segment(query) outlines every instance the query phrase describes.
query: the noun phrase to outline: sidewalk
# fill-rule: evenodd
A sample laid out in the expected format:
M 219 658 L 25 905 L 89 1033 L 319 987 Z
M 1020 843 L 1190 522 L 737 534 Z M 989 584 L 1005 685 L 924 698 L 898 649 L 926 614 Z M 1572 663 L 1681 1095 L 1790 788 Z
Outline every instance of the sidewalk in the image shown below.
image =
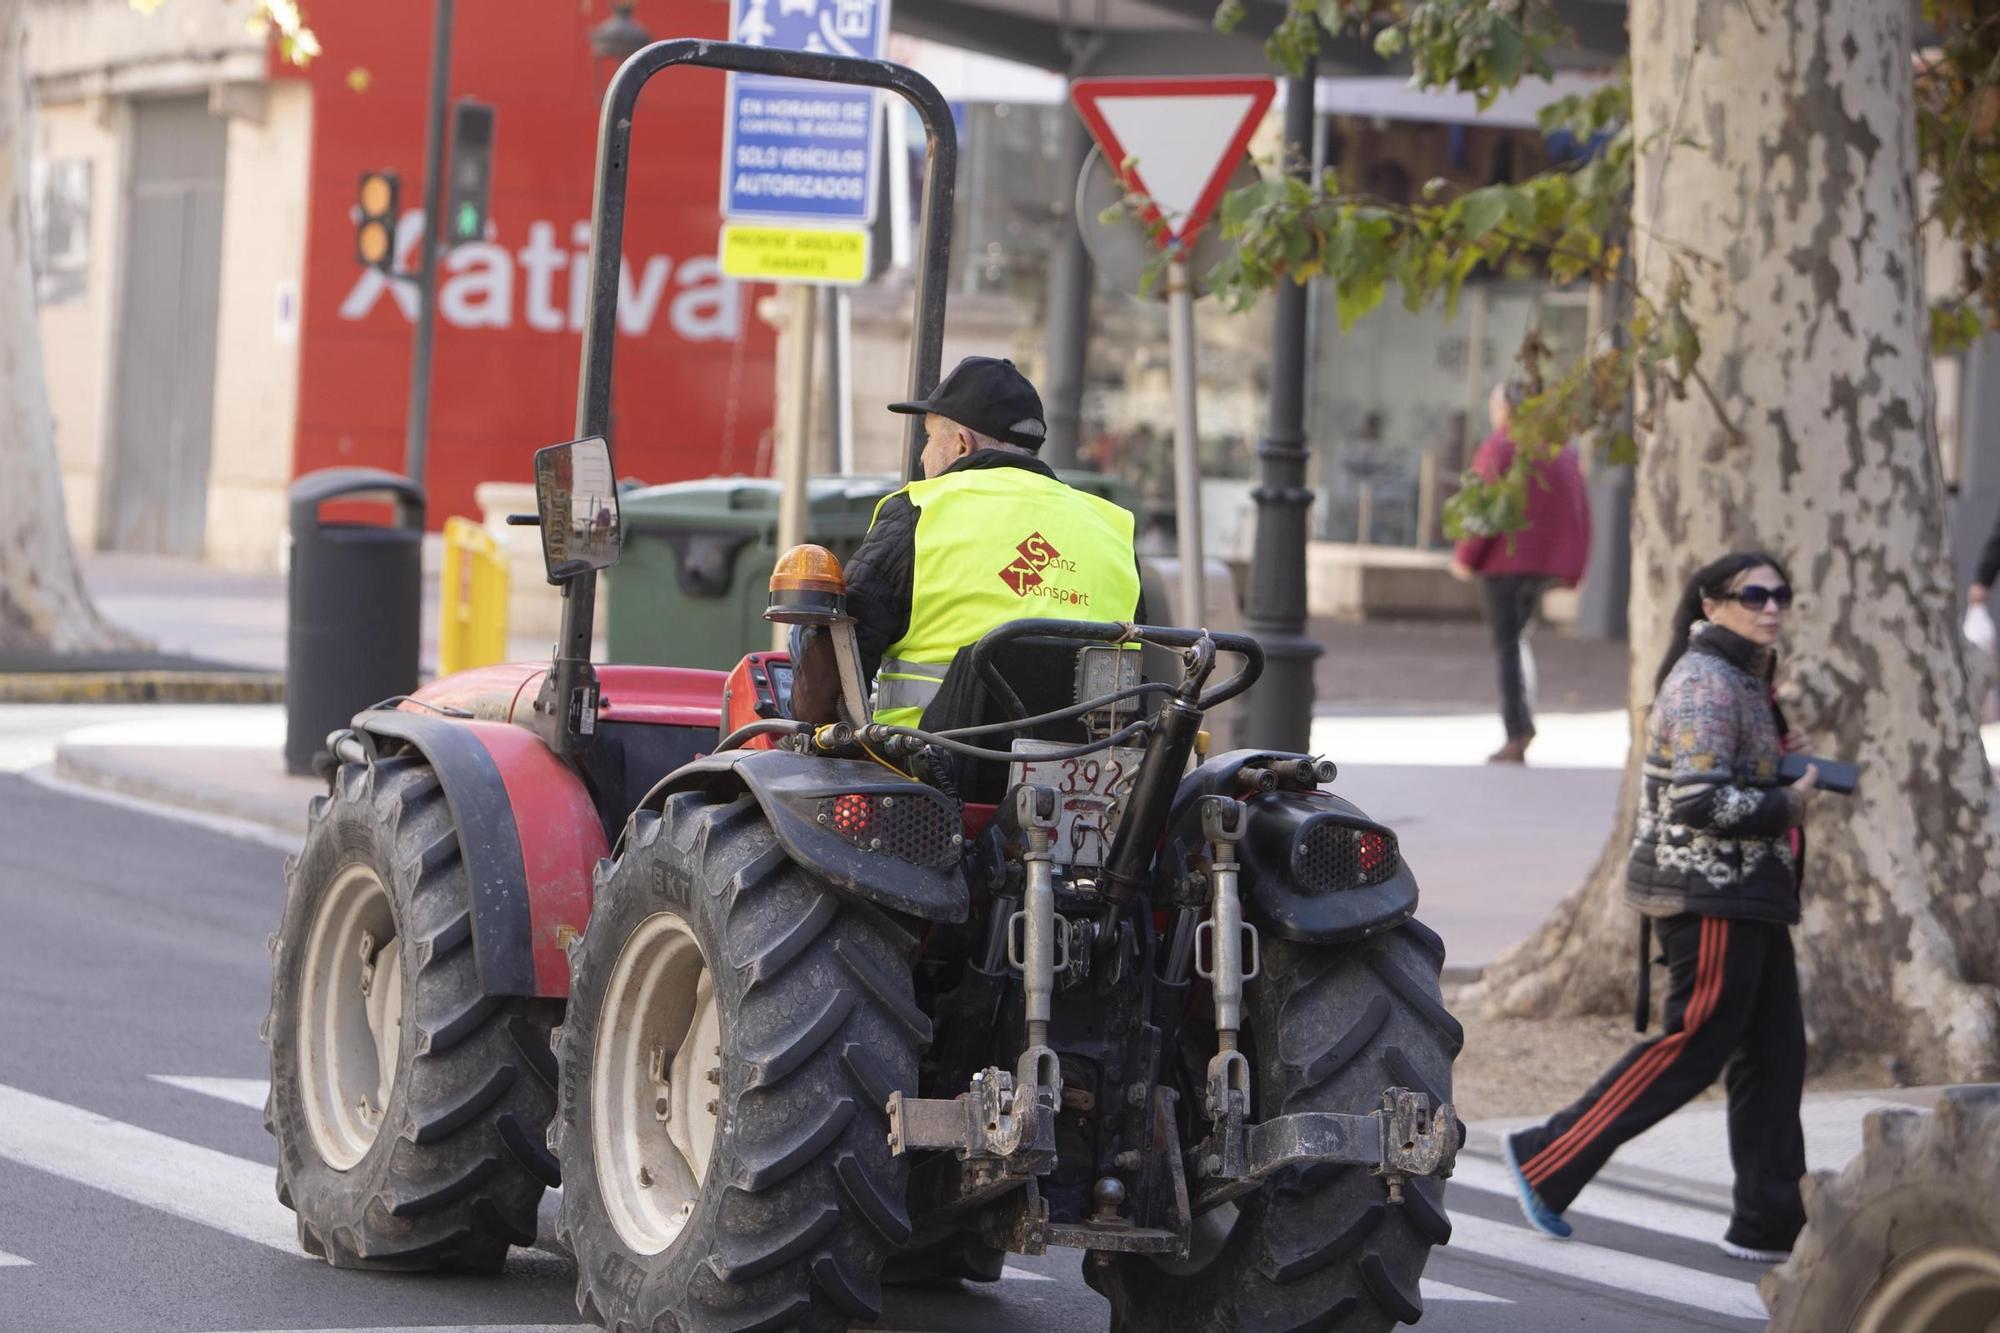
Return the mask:
M 1482 625 L 1457 623 L 1401 622 L 1359 624 L 1319 621 L 1312 628 L 1327 650 L 1317 665 L 1318 708 L 1310 744 L 1341 766 L 1335 789 L 1396 831 L 1423 890 L 1422 915 L 1447 941 L 1455 974 L 1477 970 L 1534 929 L 1589 874 L 1613 825 L 1628 737 L 1624 705 L 1626 646 L 1541 632 L 1534 639 L 1544 707 L 1529 766 L 1490 768 L 1482 760 L 1501 741 L 1490 644 Z M 52 749 L 57 777 L 134 797 L 246 821 L 283 837 L 302 837 L 306 802 L 319 785 L 283 772 L 284 714 L 278 705 L 214 709 L 157 708 L 81 716 Z M 172 650 L 276 669 L 284 660 L 284 580 L 233 574 L 182 562 L 99 555 L 86 559 L 86 578 L 107 613 Z M 423 661 L 435 662 L 435 580 L 426 584 Z M 517 637 L 511 650 L 522 659 L 542 659 L 548 645 Z M 1989 752 L 2000 758 L 2000 726 L 1987 731 Z
M 1534 927 L 1587 873 L 1610 826 L 1619 780 L 1615 768 L 1497 770 L 1453 757 L 1471 738 L 1463 718 L 1320 719 L 1314 741 L 1343 764 L 1334 788 L 1395 829 L 1424 889 L 1423 917 L 1448 940 L 1454 970 L 1480 967 Z M 58 779 L 213 816 L 242 820 L 284 837 L 303 838 L 306 802 L 324 789 L 315 779 L 286 775 L 280 758 L 286 725 L 282 706 L 89 710 L 47 747 Z M 1414 754 L 1416 764 L 1366 763 L 1385 752 Z M 6 735 L 9 710 L 0 706 L 0 738 Z

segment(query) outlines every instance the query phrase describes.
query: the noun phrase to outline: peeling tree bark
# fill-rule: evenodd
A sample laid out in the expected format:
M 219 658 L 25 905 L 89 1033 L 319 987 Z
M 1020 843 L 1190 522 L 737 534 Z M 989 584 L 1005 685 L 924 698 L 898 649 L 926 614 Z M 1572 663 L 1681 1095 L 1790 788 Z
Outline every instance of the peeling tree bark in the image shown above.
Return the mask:
M 23 53 L 25 0 L 0 0 L 0 219 L 0 422 L 0 652 L 40 651 L 76 653 L 133 645 L 132 639 L 99 617 L 84 587 L 67 528 L 36 311 L 27 209 L 28 85 Z
M 1696 566 L 1730 549 L 1766 548 L 1786 561 L 1801 598 L 1789 625 L 1780 680 L 1791 724 L 1810 733 L 1816 753 L 1859 761 L 1864 778 L 1858 796 L 1819 795 L 1811 806 L 1800 946 L 1808 1030 L 1818 1052 L 1877 1051 L 1902 1057 L 1923 1079 L 1978 1079 L 1999 1073 L 2000 834 L 1959 643 L 1936 444 L 1916 197 L 1910 6 L 1869 0 L 1632 0 L 1630 15 L 1636 139 L 1650 147 L 1637 166 L 1635 261 L 1646 291 L 1661 292 L 1677 257 L 1694 284 L 1688 310 L 1704 342 L 1698 367 L 1715 389 L 1724 420 L 1700 392 L 1663 402 L 1643 447 L 1634 524 L 1631 694 L 1635 731 L 1644 715 L 1676 595 Z M 1635 916 L 1623 903 L 1624 863 L 1635 805 L 1636 737 L 1617 829 L 1589 883 L 1484 978 L 1475 1000 L 1492 1013 L 1522 1015 L 1615 1011 L 1631 1001 Z

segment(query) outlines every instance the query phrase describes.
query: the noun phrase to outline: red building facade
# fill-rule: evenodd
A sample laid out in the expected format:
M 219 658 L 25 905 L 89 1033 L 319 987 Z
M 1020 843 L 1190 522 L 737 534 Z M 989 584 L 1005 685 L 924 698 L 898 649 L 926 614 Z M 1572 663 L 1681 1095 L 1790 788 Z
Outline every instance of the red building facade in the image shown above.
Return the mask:
M 477 516 L 472 490 L 483 480 L 527 481 L 533 448 L 573 437 L 599 105 L 613 67 L 591 56 L 586 33 L 607 15 L 603 0 L 480 0 L 458 6 L 450 95 L 475 97 L 496 107 L 491 223 L 486 241 L 458 246 L 441 260 L 428 473 L 431 525 L 454 513 Z M 326 53 L 305 70 L 278 74 L 311 81 L 314 102 L 294 473 L 355 464 L 402 470 L 416 291 L 357 263 L 354 244 L 356 186 L 364 170 L 393 168 L 403 179 L 399 263 L 414 271 L 419 235 L 431 10 L 402 0 L 340 0 L 309 11 Z M 624 252 L 614 397 L 618 473 L 654 482 L 753 469 L 772 417 L 774 337 L 751 313 L 751 289 L 721 277 L 715 261 L 723 103 L 721 74 L 673 70 L 654 80 L 640 101 Z M 638 17 L 658 36 L 725 36 L 727 8 L 710 0 L 646 0 Z

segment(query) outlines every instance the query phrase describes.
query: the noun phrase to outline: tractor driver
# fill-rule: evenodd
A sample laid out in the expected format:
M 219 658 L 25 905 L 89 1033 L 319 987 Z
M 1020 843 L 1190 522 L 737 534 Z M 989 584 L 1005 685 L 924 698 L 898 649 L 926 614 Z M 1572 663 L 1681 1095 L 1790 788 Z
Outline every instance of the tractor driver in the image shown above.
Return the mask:
M 1062 483 L 1037 453 L 1047 434 L 1043 406 L 1034 385 L 1007 359 L 968 356 L 923 400 L 890 404 L 891 412 L 923 415 L 927 441 L 920 456 L 924 478 L 883 499 L 863 542 L 846 566 L 847 608 L 854 617 L 864 679 L 876 678 L 875 721 L 915 727 L 935 695 L 955 654 L 1001 624 L 1027 617 L 1121 622 L 1141 618 L 1133 516 L 1122 507 Z M 794 715 L 809 721 L 831 720 L 838 688 L 832 661 L 816 653 L 794 633 Z

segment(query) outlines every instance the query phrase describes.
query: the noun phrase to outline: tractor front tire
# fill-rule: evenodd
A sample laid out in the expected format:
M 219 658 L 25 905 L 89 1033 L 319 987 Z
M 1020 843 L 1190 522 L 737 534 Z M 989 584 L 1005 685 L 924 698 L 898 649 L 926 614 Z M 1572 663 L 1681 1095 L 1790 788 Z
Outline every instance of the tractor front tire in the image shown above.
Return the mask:
M 1771 1314 L 1770 1333 L 1944 1333 L 2000 1327 L 2000 1084 L 1947 1088 L 1930 1114 L 1902 1108 L 1876 1110 L 1865 1119 L 1863 1150 L 1841 1173 L 1815 1172 L 1803 1185 L 1808 1222 L 1787 1261 L 1764 1276 L 1759 1290 Z
M 1164 1263 L 1145 1256 L 1095 1253 L 1085 1267 L 1086 1279 L 1112 1303 L 1112 1333 L 1297 1333 L 1301 1330 L 1376 1331 L 1418 1320 L 1423 1310 L 1418 1284 L 1432 1247 L 1450 1238 L 1441 1180 L 1407 1180 L 1401 1205 L 1388 1202 L 1384 1181 L 1356 1165 L 1281 1174 L 1257 1193 L 1196 1218 L 1194 1252 L 1186 1263 Z M 1307 1110 L 1367 1114 L 1380 1109 L 1382 1093 L 1393 1085 L 1428 1094 L 1433 1106 L 1450 1099 L 1452 1067 L 1463 1033 L 1440 999 L 1443 942 L 1415 921 L 1381 936 L 1346 946 L 1311 947 L 1271 938 L 1264 943 L 1261 974 L 1248 987 L 1249 1036 L 1254 1044 L 1252 1113 L 1261 1118 Z
M 264 1033 L 272 1060 L 265 1123 L 279 1145 L 278 1199 L 296 1212 L 300 1246 L 337 1268 L 500 1272 L 510 1247 L 534 1245 L 539 1200 L 560 1179 L 545 1133 L 555 1102 L 555 1062 L 548 1042 L 561 1002 L 484 994 L 471 948 L 471 889 L 451 814 L 436 773 L 414 755 L 343 765 L 328 796 L 315 798 L 301 855 L 287 866 L 287 893 L 280 930 L 271 938 L 274 987 Z
M 755 800 L 674 794 L 661 815 L 640 811 L 627 830 L 627 851 L 600 873 L 590 924 L 573 950 L 570 1010 L 555 1040 L 563 1090 L 553 1136 L 566 1172 L 559 1230 L 577 1257 L 579 1313 L 608 1329 L 709 1333 L 784 1330 L 831 1333 L 880 1317 L 882 1265 L 911 1235 L 904 1197 L 908 1167 L 888 1150 L 886 1103 L 892 1092 L 913 1093 L 931 1025 L 913 997 L 914 938 L 882 912 L 852 900 L 786 856 Z

